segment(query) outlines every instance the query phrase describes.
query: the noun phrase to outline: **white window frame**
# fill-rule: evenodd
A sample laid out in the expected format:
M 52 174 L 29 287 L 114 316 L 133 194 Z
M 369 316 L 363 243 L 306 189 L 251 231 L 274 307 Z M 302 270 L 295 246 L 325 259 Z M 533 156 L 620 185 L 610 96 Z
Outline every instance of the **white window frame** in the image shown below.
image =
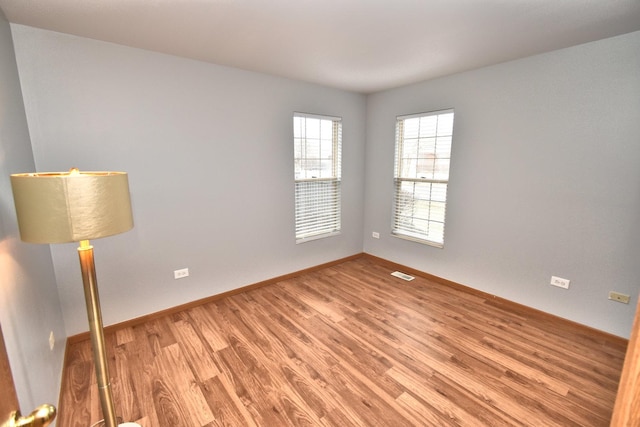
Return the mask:
M 444 233 L 453 130 L 454 109 L 447 109 L 431 112 L 400 116 L 396 120 L 396 136 L 394 182 L 394 200 L 392 224 L 392 235 L 436 247 L 444 248 Z
M 342 119 L 338 117 L 295 112 L 293 117 L 294 151 L 295 209 L 295 236 L 296 244 L 340 234 L 341 230 L 341 156 L 342 134 Z

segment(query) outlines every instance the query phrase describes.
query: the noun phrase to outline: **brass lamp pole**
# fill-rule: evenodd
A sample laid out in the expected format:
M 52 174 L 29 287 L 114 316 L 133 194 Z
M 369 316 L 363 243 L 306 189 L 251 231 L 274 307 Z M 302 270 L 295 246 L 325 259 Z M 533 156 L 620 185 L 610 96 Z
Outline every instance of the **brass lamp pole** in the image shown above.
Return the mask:
M 133 223 L 127 174 L 123 172 L 81 172 L 77 169 L 72 169 L 68 172 L 13 174 L 11 179 L 21 239 L 26 242 L 37 243 L 54 243 L 81 242 L 78 249 L 93 353 L 101 406 L 106 427 L 118 427 L 117 419 L 110 385 L 101 312 L 93 253 L 89 240 L 121 233 L 129 230 L 133 227 Z M 119 426 L 140 427 L 135 423 L 124 423 Z

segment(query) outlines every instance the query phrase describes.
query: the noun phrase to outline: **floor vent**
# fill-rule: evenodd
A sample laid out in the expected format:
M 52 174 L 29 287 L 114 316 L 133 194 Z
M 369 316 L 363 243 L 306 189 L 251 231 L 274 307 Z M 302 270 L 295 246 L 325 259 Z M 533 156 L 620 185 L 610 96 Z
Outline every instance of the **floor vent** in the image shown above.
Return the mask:
M 410 281 L 415 279 L 415 277 L 398 271 L 395 271 L 391 273 L 391 275 L 397 277 L 406 281 Z

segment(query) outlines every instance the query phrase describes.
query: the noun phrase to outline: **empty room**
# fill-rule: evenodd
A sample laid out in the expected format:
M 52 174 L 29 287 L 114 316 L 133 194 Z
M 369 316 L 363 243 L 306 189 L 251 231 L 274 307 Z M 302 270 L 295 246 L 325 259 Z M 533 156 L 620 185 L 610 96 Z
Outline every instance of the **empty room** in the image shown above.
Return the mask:
M 450 0 L 259 1 L 255 0 L 0 0 L 0 425 L 78 427 L 359 426 L 640 426 L 638 293 L 640 289 L 640 5 L 637 0 Z

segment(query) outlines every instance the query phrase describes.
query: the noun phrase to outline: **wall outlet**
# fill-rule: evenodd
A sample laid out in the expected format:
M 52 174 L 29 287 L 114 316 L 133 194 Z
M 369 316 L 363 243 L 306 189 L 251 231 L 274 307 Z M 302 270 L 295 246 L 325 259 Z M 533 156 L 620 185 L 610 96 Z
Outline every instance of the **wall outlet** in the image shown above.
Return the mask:
M 568 289 L 569 288 L 570 280 L 561 278 L 560 277 L 552 276 L 551 279 L 550 284 L 564 289 Z
M 178 279 L 187 277 L 189 276 L 189 272 L 188 268 L 184 268 L 182 269 L 174 270 L 174 279 Z
M 52 352 L 55 346 L 55 339 L 54 332 L 52 331 L 50 331 L 49 340 L 49 347 Z
M 611 300 L 622 303 L 627 304 L 629 304 L 630 300 L 630 296 L 625 294 L 619 293 L 614 291 L 610 291 L 608 297 L 609 300 Z
M 374 232 L 376 231 L 372 232 L 372 237 L 376 239 L 379 239 L 380 237 L 380 236 L 379 232 Z

